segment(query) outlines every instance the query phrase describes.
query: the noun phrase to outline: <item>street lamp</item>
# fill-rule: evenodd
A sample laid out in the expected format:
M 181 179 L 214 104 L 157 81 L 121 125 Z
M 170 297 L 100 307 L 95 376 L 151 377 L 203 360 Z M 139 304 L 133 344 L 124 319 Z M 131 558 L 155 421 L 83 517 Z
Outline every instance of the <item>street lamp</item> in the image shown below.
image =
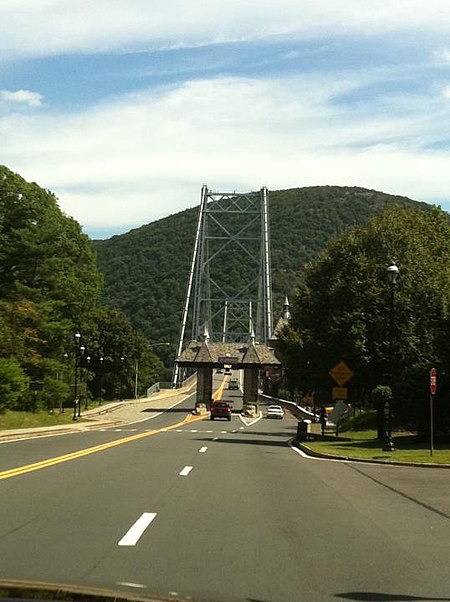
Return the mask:
M 79 343 L 81 338 L 81 334 L 77 331 L 74 336 L 75 340 L 75 360 L 74 383 L 74 409 L 72 421 L 77 421 L 77 415 L 78 393 L 78 371 L 79 349 Z
M 78 380 L 82 381 L 82 361 L 84 354 L 85 350 L 85 346 L 81 345 L 79 348 L 79 359 L 80 379 Z M 81 417 L 81 400 L 78 400 L 78 412 L 77 417 Z
M 383 451 L 395 451 L 395 447 L 392 438 L 392 400 L 393 378 L 393 339 L 394 315 L 395 289 L 399 272 L 399 268 L 392 260 L 387 268 L 387 272 L 390 289 L 390 306 L 389 329 L 389 384 L 391 391 L 391 398 L 386 402 L 387 408 L 387 423 L 385 426 L 385 443 L 383 447 Z
M 99 359 L 100 363 L 100 388 L 99 405 L 102 405 L 103 385 L 103 381 L 104 371 L 103 373 L 104 367 L 104 358 L 102 354 Z
M 120 401 L 123 401 L 123 369 L 125 358 L 126 357 L 122 355 L 120 358 L 121 363 L 120 378 Z
M 88 384 L 88 370 L 90 365 L 91 357 L 88 355 L 86 358 L 85 382 L 85 407 L 84 405 L 85 412 L 88 408 L 88 388 L 87 390 Z

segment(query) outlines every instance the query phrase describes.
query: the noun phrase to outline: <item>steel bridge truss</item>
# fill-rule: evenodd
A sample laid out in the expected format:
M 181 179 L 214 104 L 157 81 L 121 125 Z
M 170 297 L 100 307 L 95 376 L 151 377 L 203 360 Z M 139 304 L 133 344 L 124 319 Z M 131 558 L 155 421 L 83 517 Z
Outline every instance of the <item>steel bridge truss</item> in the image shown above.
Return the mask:
M 272 307 L 268 210 L 268 191 L 264 187 L 258 192 L 245 193 L 224 193 L 214 192 L 203 186 L 193 255 L 179 341 L 178 355 L 181 354 L 187 326 L 191 324 L 191 340 L 198 340 L 206 334 L 211 341 L 234 342 L 248 341 L 253 334 L 257 341 L 266 344 L 272 333 Z

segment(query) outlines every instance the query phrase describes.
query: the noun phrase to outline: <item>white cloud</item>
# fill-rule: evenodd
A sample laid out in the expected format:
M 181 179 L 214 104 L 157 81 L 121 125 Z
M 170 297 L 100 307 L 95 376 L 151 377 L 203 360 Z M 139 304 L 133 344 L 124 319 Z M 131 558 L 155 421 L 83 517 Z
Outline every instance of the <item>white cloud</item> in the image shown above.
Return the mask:
M 346 33 L 369 35 L 409 29 L 450 31 L 450 3 L 445 0 L 342 0 L 338 3 L 334 0 L 268 0 L 264 2 L 257 0 L 207 0 L 164 0 L 79 0 L 20 0 L 20 10 L 17 0 L 3 0 L 0 4 L 0 21 L 3 25 L 0 37 L 0 56 L 4 59 L 22 56 L 68 53 L 202 45 L 233 40 L 259 39 L 275 35 L 308 37 L 322 34 L 335 35 Z
M 77 115 L 9 115 L 0 120 L 1 145 L 8 149 L 9 167 L 57 194 L 63 209 L 89 228 L 96 226 L 122 227 L 145 223 L 198 203 L 200 187 L 204 183 L 218 190 L 255 190 L 266 184 L 271 189 L 323 184 L 358 185 L 423 199 L 450 198 L 449 151 L 427 151 L 442 135 L 442 122 L 448 122 L 450 109 L 442 97 L 415 104 L 403 114 L 402 100 L 390 99 L 390 107 L 365 105 L 350 108 L 334 102 L 341 95 L 367 83 L 372 76 L 335 79 L 313 76 L 282 80 L 227 78 L 190 82 L 168 89 L 126 96 Z
M 11 106 L 28 106 L 33 108 L 38 107 L 42 104 L 42 95 L 38 93 L 27 90 L 20 90 L 14 91 L 4 90 L 0 90 L 0 107 L 2 103 L 3 104 Z

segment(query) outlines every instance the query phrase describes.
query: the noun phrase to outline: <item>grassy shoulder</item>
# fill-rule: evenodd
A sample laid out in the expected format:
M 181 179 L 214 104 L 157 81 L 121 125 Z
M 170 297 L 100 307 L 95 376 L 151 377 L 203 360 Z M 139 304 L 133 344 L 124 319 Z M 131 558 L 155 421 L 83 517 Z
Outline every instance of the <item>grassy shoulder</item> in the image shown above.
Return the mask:
M 430 447 L 428 442 L 419 442 L 415 434 L 405 433 L 393 433 L 393 439 L 395 448 L 395 452 L 384 452 L 382 449 L 384 442 L 377 439 L 377 433 L 374 427 L 376 419 L 374 413 L 368 412 L 346 421 L 340 430 L 340 436 L 335 438 L 331 434 L 322 439 L 318 438 L 314 441 L 307 441 L 306 446 L 314 451 L 326 454 L 357 459 L 391 461 L 413 463 L 450 464 L 450 441 L 436 441 L 433 455 L 430 454 Z
M 67 408 L 63 414 L 62 414 L 55 410 L 54 415 L 44 411 L 34 413 L 21 411 L 13 411 L 7 410 L 2 414 L 0 414 L 0 430 L 27 428 L 31 428 L 62 425 L 72 423 L 73 412 Z
M 428 444 L 417 442 L 416 437 L 412 435 L 397 434 L 393 433 L 393 439 L 396 451 L 392 452 L 382 452 L 383 443 L 376 439 L 376 431 L 368 431 L 346 432 L 341 435 L 349 440 L 327 438 L 323 440 L 307 441 L 306 446 L 316 452 L 357 459 L 392 461 L 419 463 L 435 463 L 450 464 L 450 445 L 436 445 L 432 457 Z

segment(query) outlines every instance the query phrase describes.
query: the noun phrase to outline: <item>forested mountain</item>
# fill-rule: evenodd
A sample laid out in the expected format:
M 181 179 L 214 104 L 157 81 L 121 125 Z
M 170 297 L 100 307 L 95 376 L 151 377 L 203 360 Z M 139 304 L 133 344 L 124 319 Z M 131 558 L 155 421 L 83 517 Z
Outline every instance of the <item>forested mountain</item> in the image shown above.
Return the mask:
M 135 326 L 153 341 L 169 341 L 176 344 L 194 243 L 198 211 L 197 207 L 186 210 L 112 238 L 94 242 L 99 268 L 105 279 L 104 298 L 106 302 L 123 310 Z M 269 192 L 269 207 L 273 288 L 275 318 L 281 309 L 282 298 L 292 293 L 299 279 L 303 265 L 320 252 L 334 235 L 351 226 L 363 223 L 386 206 L 396 205 L 428 208 L 430 206 L 406 198 L 355 187 L 322 186 L 274 191 Z M 241 277 L 242 261 L 232 261 L 223 266 L 223 275 Z

